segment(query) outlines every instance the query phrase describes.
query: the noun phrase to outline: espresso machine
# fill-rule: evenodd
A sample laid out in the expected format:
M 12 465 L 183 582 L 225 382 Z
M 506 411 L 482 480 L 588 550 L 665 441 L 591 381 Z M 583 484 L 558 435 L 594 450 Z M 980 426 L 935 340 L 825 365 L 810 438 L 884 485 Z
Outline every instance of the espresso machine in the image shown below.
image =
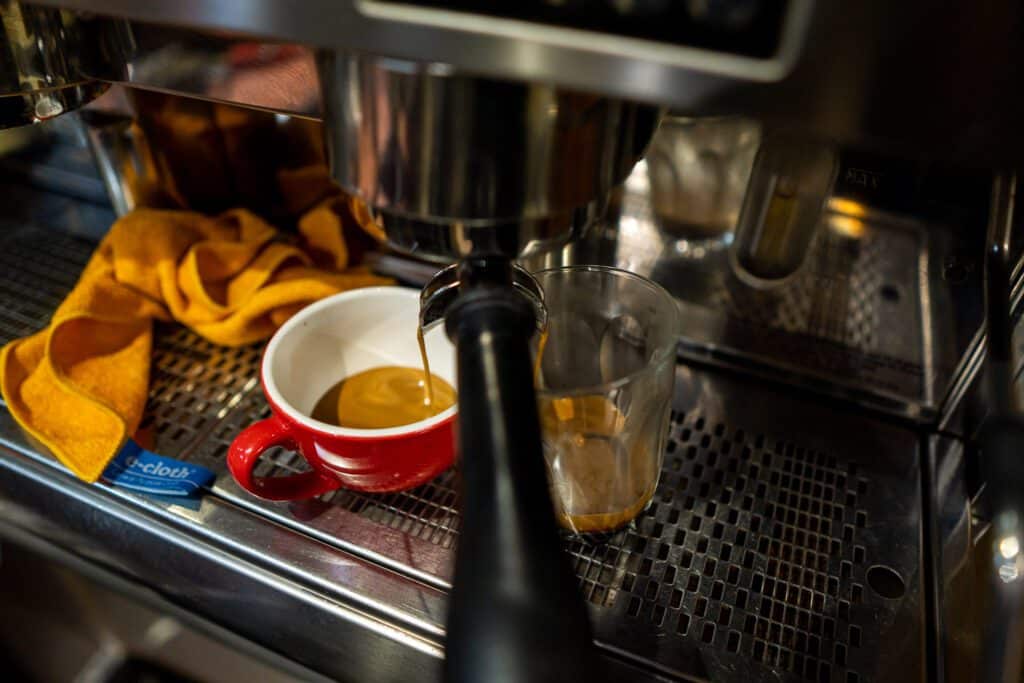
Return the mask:
M 5 159 L 0 177 L 16 201 L 5 217 L 4 342 L 45 322 L 110 219 L 135 207 L 173 205 L 214 212 L 241 202 L 272 216 L 277 203 L 263 181 L 281 168 L 320 162 L 343 189 L 364 201 L 388 239 L 375 267 L 423 287 L 421 323 L 444 323 L 458 351 L 460 469 L 411 492 L 378 496 L 345 491 L 290 506 L 251 499 L 223 476 L 195 508 L 74 482 L 4 416 L 0 424 L 0 498 L 6 512 L 0 536 L 108 575 L 327 676 L 347 680 L 521 680 L 1010 681 L 1020 676 L 1020 499 L 1019 339 L 1021 234 L 1014 208 L 1024 100 L 1013 79 L 1024 59 L 1018 3 L 833 3 L 808 0 L 548 0 L 526 3 L 347 0 L 123 3 L 116 0 L 1 1 L 0 126 L 16 132 L 66 123 L 70 130 Z M 681 315 L 675 397 L 664 468 L 653 503 L 633 526 L 603 540 L 560 537 L 547 490 L 531 371 L 530 344 L 544 318 L 543 297 L 529 271 L 565 264 L 608 264 L 650 277 L 675 296 Z M 161 452 L 219 470 L 233 433 L 267 411 L 255 380 L 259 348 L 221 349 L 182 330 L 167 330 L 158 338 L 147 423 Z M 301 461 L 283 450 L 265 459 L 262 475 L 294 473 Z

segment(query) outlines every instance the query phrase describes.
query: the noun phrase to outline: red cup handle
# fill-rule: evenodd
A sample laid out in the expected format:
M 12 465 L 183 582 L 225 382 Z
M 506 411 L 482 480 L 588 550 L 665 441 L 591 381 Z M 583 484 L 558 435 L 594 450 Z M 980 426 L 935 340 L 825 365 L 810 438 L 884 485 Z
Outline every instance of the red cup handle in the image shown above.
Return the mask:
M 241 487 L 250 493 L 265 499 L 278 501 L 310 498 L 340 488 L 341 484 L 338 480 L 315 471 L 280 477 L 253 477 L 253 470 L 263 452 L 278 445 L 295 451 L 298 447 L 289 425 L 275 415 L 245 428 L 233 441 L 228 452 L 227 461 L 230 472 Z

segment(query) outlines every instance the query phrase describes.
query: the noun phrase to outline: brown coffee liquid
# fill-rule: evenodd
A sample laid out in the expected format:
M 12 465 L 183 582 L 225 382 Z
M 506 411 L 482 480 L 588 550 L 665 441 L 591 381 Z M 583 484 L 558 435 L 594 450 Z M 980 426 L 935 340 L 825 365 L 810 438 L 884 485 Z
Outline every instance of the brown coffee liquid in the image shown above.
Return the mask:
M 316 420 L 332 425 L 360 429 L 378 429 L 402 426 L 423 420 L 442 412 L 455 404 L 455 390 L 444 380 L 436 376 L 428 375 L 418 368 L 395 366 L 385 366 L 366 370 L 343 379 L 331 387 L 316 404 L 311 415 Z
M 580 534 L 587 533 L 614 531 L 632 521 L 638 514 L 644 510 L 653 497 L 655 487 L 651 487 L 640 496 L 632 505 L 620 511 L 608 513 L 598 513 L 575 515 L 568 514 L 563 511 L 558 511 L 558 521 L 565 528 Z
M 537 353 L 534 361 L 533 376 L 534 383 L 536 388 L 540 388 L 541 384 L 541 378 L 542 358 L 547 342 L 549 333 L 546 325 L 540 333 L 538 341 Z
M 434 401 L 433 376 L 430 371 L 429 360 L 426 352 L 423 328 L 417 325 L 417 338 L 425 380 L 425 389 L 426 395 L 425 399 L 428 405 L 432 405 Z
M 657 481 L 659 460 L 651 446 L 651 438 L 628 434 L 626 416 L 604 394 L 556 397 L 541 396 L 538 407 L 545 441 L 545 448 L 558 518 L 562 526 L 579 533 L 612 531 L 628 523 L 644 509 L 652 498 Z

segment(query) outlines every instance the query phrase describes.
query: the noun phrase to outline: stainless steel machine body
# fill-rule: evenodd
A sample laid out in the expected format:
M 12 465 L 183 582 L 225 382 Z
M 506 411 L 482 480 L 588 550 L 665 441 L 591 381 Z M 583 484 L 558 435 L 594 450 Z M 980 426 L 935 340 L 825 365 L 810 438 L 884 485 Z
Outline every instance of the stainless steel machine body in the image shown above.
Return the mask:
M 0 6 L 0 43 L 3 47 L 0 62 L 0 129 L 43 121 L 80 107 L 104 92 L 109 85 L 93 80 L 82 73 L 80 59 L 85 51 L 82 45 L 84 39 L 78 17 L 71 12 L 22 4 L 13 0 L 4 0 Z
M 470 227 L 544 218 L 586 205 L 621 182 L 642 153 L 657 122 L 654 108 L 590 95 L 580 95 L 550 86 L 490 80 L 462 74 L 442 65 L 324 52 L 321 57 L 320 72 L 331 169 L 338 182 L 375 207 L 404 216 L 441 222 L 462 222 Z
M 80 53 L 83 72 L 93 79 L 266 109 L 260 131 L 288 115 L 322 120 L 335 177 L 381 209 L 384 225 L 405 251 L 463 255 L 483 250 L 522 255 L 527 269 L 572 262 L 603 262 L 643 273 L 674 293 L 683 312 L 676 398 L 664 471 L 653 504 L 631 528 L 597 542 L 565 542 L 589 608 L 602 663 L 612 679 L 836 681 L 969 680 L 978 675 L 984 620 L 986 507 L 972 440 L 991 406 L 979 378 L 987 347 L 984 284 L 991 214 L 1016 236 L 1014 213 L 992 195 L 992 172 L 1022 159 L 1018 89 L 1009 87 L 1023 45 L 1012 34 L 1022 11 L 1016 4 L 759 2 L 498 4 L 483 15 L 469 3 L 281 2 L 124 3 L 111 0 L 46 0 L 71 12 L 89 37 Z M 411 492 L 379 496 L 343 492 L 292 505 L 263 503 L 243 494 L 226 473 L 223 454 L 236 431 L 267 412 L 255 378 L 259 349 L 221 350 L 180 329 L 166 328 L 158 338 L 146 425 L 157 433 L 156 451 L 211 467 L 221 476 L 196 508 L 76 483 L 3 417 L 0 477 L 4 537 L 117 571 L 169 600 L 332 677 L 352 680 L 430 678 L 440 671 L 451 564 L 461 522 L 453 472 Z M 83 199 L 82 183 L 59 186 L 44 157 L 4 163 L 11 188 L 32 185 L 3 217 L 2 340 L 38 329 L 67 290 L 111 215 Z M 770 287 L 750 282 L 734 261 L 743 198 L 761 141 L 778 132 L 835 152 L 816 220 L 802 225 L 798 268 Z M 143 95 L 136 103 L 139 129 L 161 164 L 134 163 L 173 176 L 175 156 Z M 763 213 L 785 218 L 786 173 L 777 172 Z M 296 455 L 281 451 L 266 459 L 263 475 L 304 467 Z M 665 199 L 685 192 L 712 200 L 701 210 Z M 1022 296 L 1020 268 L 1011 268 L 1008 286 L 1015 312 Z M 392 254 L 377 261 L 407 274 L 421 272 Z M 659 107 L 672 107 L 642 161 Z M 189 206 L 197 195 L 178 191 L 172 201 Z M 237 159 L 238 145 L 223 144 L 224 159 Z M 245 165 L 225 162 L 229 177 Z

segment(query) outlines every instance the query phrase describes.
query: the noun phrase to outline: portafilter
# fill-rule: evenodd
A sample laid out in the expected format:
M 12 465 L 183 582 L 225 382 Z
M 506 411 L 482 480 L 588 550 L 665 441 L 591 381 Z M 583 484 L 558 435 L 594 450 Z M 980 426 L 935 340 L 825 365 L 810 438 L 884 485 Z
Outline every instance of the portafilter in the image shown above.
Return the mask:
M 657 108 L 564 90 L 551 85 L 493 80 L 456 72 L 449 66 L 327 51 L 318 56 L 329 159 L 334 178 L 376 210 L 389 240 L 404 251 L 460 261 L 429 284 L 420 302 L 423 323 L 443 320 L 456 348 L 463 520 L 457 552 L 446 638 L 446 678 L 451 681 L 599 680 L 586 608 L 559 539 L 543 454 L 529 343 L 543 315 L 542 295 L 530 276 L 511 259 L 563 245 L 590 211 L 627 175 L 649 141 L 659 116 Z

